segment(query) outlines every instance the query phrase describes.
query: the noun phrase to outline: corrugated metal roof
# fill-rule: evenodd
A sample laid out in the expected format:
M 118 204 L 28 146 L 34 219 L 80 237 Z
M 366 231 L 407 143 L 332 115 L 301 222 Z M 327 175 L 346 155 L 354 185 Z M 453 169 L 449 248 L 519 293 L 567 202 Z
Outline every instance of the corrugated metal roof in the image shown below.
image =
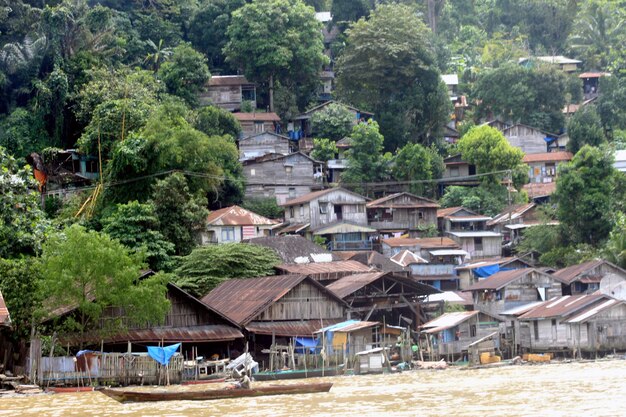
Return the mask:
M 357 261 L 351 260 L 346 261 L 340 261 L 319 263 L 299 264 L 282 264 L 276 267 L 277 269 L 285 271 L 292 274 L 312 275 L 332 273 L 343 273 L 354 274 L 366 272 L 370 272 L 371 268 Z
M 453 256 L 457 255 L 460 256 L 469 257 L 469 253 L 463 250 L 453 249 L 445 249 L 441 250 L 435 250 L 429 251 L 430 254 L 434 256 Z
M 337 187 L 335 188 L 329 188 L 324 190 L 316 191 L 312 192 L 296 198 L 287 201 L 280 205 L 285 206 L 289 206 L 302 204 L 307 203 L 313 200 L 335 191 L 339 191 L 347 193 L 361 198 L 363 203 L 366 203 L 366 198 L 356 193 L 350 191 L 341 187 Z
M 342 319 L 325 319 L 323 320 L 286 321 L 276 322 L 265 322 L 255 321 L 248 323 L 245 327 L 249 332 L 257 334 L 281 336 L 285 337 L 308 336 L 312 335 L 321 327 L 338 323 L 342 321 Z
M 291 274 L 265 277 L 244 279 L 233 279 L 226 281 L 213 290 L 203 298 L 202 302 L 221 313 L 235 322 L 244 325 L 251 321 L 268 307 L 280 299 L 300 283 L 307 280 L 330 297 L 343 304 L 343 301 L 316 281 L 304 275 Z
M 290 224 L 276 232 L 279 235 L 287 234 L 292 233 L 298 233 L 310 226 L 310 223 L 293 223 L 295 224 Z
M 334 293 L 342 299 L 387 274 L 383 272 L 371 272 L 373 273 L 355 274 L 344 277 L 328 285 L 326 288 Z
M 585 274 L 591 270 L 596 268 L 608 261 L 602 260 L 593 260 L 587 262 L 572 266 L 561 269 L 553 273 L 554 276 L 564 281 L 568 284 L 570 284 L 578 279 L 582 278 Z
M 462 238 L 465 237 L 499 237 L 503 236 L 499 233 L 488 231 L 448 231 L 447 233 L 453 236 Z
M 367 208 L 436 208 L 440 207 L 438 203 L 432 200 L 405 192 L 400 192 L 384 197 L 378 199 L 367 203 Z M 404 195 L 409 197 L 414 201 L 410 203 L 393 203 L 393 200 Z
M 539 319 L 559 317 L 565 317 L 574 313 L 586 307 L 606 299 L 604 295 L 598 294 L 600 295 L 586 295 L 564 296 L 549 300 L 545 302 L 525 313 L 519 316 L 520 320 L 533 319 Z
M 507 315 L 518 316 L 525 313 L 538 306 L 544 303 L 543 301 L 539 301 L 535 302 L 532 302 L 505 310 L 500 313 L 499 314 L 503 316 Z
M 537 205 L 532 202 L 530 203 L 513 205 L 508 207 L 503 211 L 497 215 L 490 221 L 486 224 L 489 226 L 517 219 L 529 210 L 535 207 Z
M 353 252 L 344 259 L 357 261 L 367 266 L 376 268 L 383 272 L 404 272 L 405 268 L 380 253 L 376 251 L 366 251 L 364 252 Z
M 282 119 L 275 113 L 269 113 L 255 112 L 253 113 L 232 113 L 235 118 L 239 121 L 273 121 L 278 122 Z
M 454 327 L 470 318 L 475 316 L 479 314 L 479 311 L 466 311 L 462 312 L 457 312 L 445 313 L 439 317 L 424 324 L 420 328 L 424 329 L 423 332 L 428 333 L 436 333 L 446 329 Z
M 11 322 L 10 315 L 8 309 L 6 305 L 3 297 L 1 291 L 0 292 L 0 326 L 9 326 Z
M 615 306 L 623 303 L 624 302 L 619 300 L 613 299 L 608 299 L 608 300 L 601 302 L 595 304 L 589 307 L 585 308 L 580 312 L 576 315 L 565 322 L 572 323 L 582 323 L 587 321 L 594 316 L 600 312 L 606 309 L 611 308 Z
M 278 224 L 278 222 L 264 217 L 253 212 L 236 205 L 235 205 L 217 210 L 210 213 L 207 218 L 207 226 L 258 226 Z
M 457 222 L 480 221 L 487 221 L 491 220 L 491 217 L 479 215 L 469 215 L 467 216 L 453 216 L 447 217 L 449 221 L 454 223 Z
M 317 255 L 327 255 L 333 260 L 341 260 L 337 255 L 316 244 L 310 240 L 298 235 L 281 236 L 261 237 L 249 239 L 244 242 L 270 248 L 275 251 L 284 263 L 295 263 L 296 258 L 308 257 L 310 262 L 316 262 Z
M 437 210 L 437 217 L 445 217 L 455 213 L 461 210 L 463 210 L 463 207 L 459 206 L 455 207 L 443 208 L 441 208 Z
M 343 221 L 335 222 L 336 223 L 324 225 L 314 230 L 313 233 L 315 235 L 338 234 L 349 233 L 375 233 L 378 231 L 365 225 L 361 225 Z
M 582 79 L 585 78 L 599 78 L 605 76 L 610 76 L 611 74 L 612 73 L 604 72 L 583 72 L 585 73 L 581 73 L 578 77 Z
M 428 295 L 424 302 L 425 303 L 438 302 L 442 301 L 455 304 L 469 305 L 473 305 L 473 300 L 471 294 L 458 291 L 446 291 L 441 293 Z
M 419 247 L 424 249 L 435 248 L 460 248 L 457 242 L 447 237 L 437 237 L 433 238 L 423 238 L 419 239 L 407 238 L 392 238 L 384 239 L 382 242 L 391 247 Z
M 211 76 L 208 83 L 209 86 L 231 86 L 247 84 L 252 84 L 244 76 L 240 75 L 225 75 L 223 76 Z
M 412 252 L 407 250 L 404 250 L 391 257 L 392 261 L 404 267 L 414 264 L 428 264 L 429 262 L 423 258 Z
M 532 266 L 525 261 L 524 261 L 516 257 L 506 257 L 487 261 L 479 261 L 472 263 L 460 266 L 455 269 L 460 270 L 469 270 L 481 267 L 493 265 L 503 265 L 517 261 L 525 264 L 528 266 Z
M 444 274 L 446 275 L 414 275 L 412 276 L 414 280 L 421 281 L 430 281 L 451 280 L 458 280 L 459 278 L 458 276 L 449 274 Z
M 119 342 L 158 342 L 162 341 L 167 343 L 182 342 L 214 342 L 231 341 L 239 338 L 243 338 L 241 331 L 233 327 L 225 325 L 207 325 L 203 326 L 184 327 L 170 328 L 158 328 L 139 330 L 133 330 L 103 339 L 106 343 Z
M 541 274 L 548 275 L 533 268 L 525 268 L 519 269 L 498 272 L 485 279 L 480 280 L 465 290 L 466 291 L 489 290 L 497 290 L 517 280 L 534 271 Z
M 572 160 L 573 156 L 572 152 L 562 151 L 556 152 L 548 152 L 532 154 L 526 154 L 523 158 L 523 163 L 543 162 L 562 161 L 568 161 Z

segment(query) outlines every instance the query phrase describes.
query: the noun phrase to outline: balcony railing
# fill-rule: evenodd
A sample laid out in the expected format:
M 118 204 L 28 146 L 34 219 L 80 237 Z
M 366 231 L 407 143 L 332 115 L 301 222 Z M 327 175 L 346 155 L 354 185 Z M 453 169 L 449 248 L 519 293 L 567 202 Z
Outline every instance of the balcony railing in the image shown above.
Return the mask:
M 359 241 L 333 241 L 329 243 L 329 249 L 332 251 L 344 251 L 367 250 L 372 250 L 373 246 L 372 242 L 368 240 L 361 240 Z

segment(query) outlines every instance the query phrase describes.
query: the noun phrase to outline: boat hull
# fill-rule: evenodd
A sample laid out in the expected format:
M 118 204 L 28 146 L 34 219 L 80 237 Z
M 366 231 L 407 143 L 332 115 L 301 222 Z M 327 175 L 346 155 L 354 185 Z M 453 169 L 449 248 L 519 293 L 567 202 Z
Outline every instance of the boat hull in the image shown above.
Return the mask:
M 300 394 L 328 392 L 333 384 L 331 383 L 317 383 L 313 384 L 300 384 L 258 387 L 250 389 L 223 389 L 196 391 L 168 392 L 149 392 L 133 391 L 113 389 L 101 389 L 100 392 L 120 402 L 140 402 L 163 401 L 209 400 L 272 395 L 281 395 Z
M 269 372 L 262 372 L 251 375 L 257 381 L 285 380 L 290 379 L 299 379 L 319 377 L 326 376 L 336 376 L 341 372 L 337 369 L 326 369 L 322 371 L 321 369 L 314 369 L 306 371 L 303 370 L 291 371 Z

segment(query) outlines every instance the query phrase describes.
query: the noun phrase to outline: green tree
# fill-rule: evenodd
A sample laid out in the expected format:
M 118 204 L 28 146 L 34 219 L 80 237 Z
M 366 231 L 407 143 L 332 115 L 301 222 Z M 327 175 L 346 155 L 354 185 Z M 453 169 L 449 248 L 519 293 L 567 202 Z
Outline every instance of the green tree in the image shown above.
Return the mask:
M 223 52 L 223 50 L 228 40 L 227 33 L 228 26 L 230 25 L 232 12 L 243 6 L 247 2 L 244 0 L 210 0 L 203 1 L 193 16 L 189 26 L 188 36 L 194 48 L 207 56 L 210 68 L 218 68 L 224 70 L 228 70 Z
M 125 325 L 137 325 L 156 324 L 162 322 L 169 307 L 169 302 L 166 297 L 166 283 L 163 276 L 156 276 L 139 280 L 144 265 L 142 257 L 138 254 L 133 255 L 120 243 L 104 234 L 87 230 L 77 225 L 73 225 L 62 232 L 51 236 L 44 246 L 41 261 L 42 280 L 38 289 L 46 299 L 45 304 L 52 309 L 64 306 L 76 306 L 76 315 L 67 319 L 64 324 L 71 331 L 78 332 L 81 337 L 81 348 L 85 332 L 102 330 L 111 331 L 124 329 Z M 105 329 L 100 329 L 99 322 L 106 308 L 115 306 L 124 310 L 126 324 L 119 321 L 109 321 Z
M 163 43 L 163 39 L 159 40 L 158 44 L 156 44 L 150 39 L 146 41 L 146 42 L 150 49 L 150 52 L 146 56 L 143 63 L 155 72 L 157 72 L 163 62 L 170 58 L 173 53 L 173 48 L 165 47 Z
M 479 173 L 488 173 L 496 171 L 511 170 L 515 170 L 521 165 L 524 154 L 521 150 L 510 145 L 501 132 L 494 128 L 485 125 L 471 128 L 458 142 L 458 148 L 461 154 L 463 160 L 471 164 L 476 165 Z M 484 176 L 484 181 L 493 182 L 502 177 L 502 175 Z
M 280 260 L 276 254 L 264 247 L 250 244 L 236 243 L 231 244 L 211 245 L 198 248 L 182 259 L 180 267 L 176 271 L 178 285 L 200 297 L 207 294 L 222 282 L 232 278 L 249 278 L 273 275 L 275 266 L 279 264 Z
M 419 144 L 413 144 L 409 143 L 397 151 L 394 158 L 394 162 L 392 170 L 392 174 L 395 179 L 399 181 L 406 181 L 429 180 L 433 179 L 433 169 L 431 161 L 431 153 L 423 146 Z M 410 187 L 411 192 L 418 195 L 423 195 L 426 189 L 431 189 L 427 183 L 412 183 Z
M 445 193 L 440 201 L 441 207 L 453 207 L 462 206 L 476 212 L 490 216 L 494 216 L 501 212 L 508 204 L 509 195 L 506 187 L 496 184 L 484 184 L 478 187 L 469 187 L 453 186 L 447 187 Z M 522 203 L 522 196 L 511 194 L 512 203 Z
M 320 138 L 326 138 L 337 141 L 349 135 L 355 122 L 353 113 L 344 105 L 337 103 L 331 103 L 319 111 L 315 112 L 311 118 L 311 126 L 313 135 Z
M 163 81 L 168 92 L 183 99 L 190 105 L 195 105 L 197 102 L 197 94 L 203 90 L 210 77 L 210 73 L 206 64 L 206 58 L 200 53 L 194 50 L 190 44 L 186 43 L 181 43 L 173 49 L 171 59 L 163 63 L 157 72 L 157 78 Z
M 599 89 L 601 92 L 595 103 L 596 110 L 600 119 L 605 135 L 609 139 L 614 139 L 614 131 L 626 128 L 626 116 L 622 110 L 622 104 L 626 98 L 626 80 L 622 78 L 612 76 L 610 77 L 604 77 L 600 78 Z
M 473 88 L 473 96 L 481 102 L 476 109 L 475 118 L 480 119 L 490 117 L 498 117 L 514 123 L 523 123 L 552 132 L 558 132 L 563 125 L 564 119 L 562 112 L 563 107 L 567 104 L 566 93 L 577 93 L 578 98 L 581 94 L 580 81 L 577 81 L 578 86 L 574 91 L 572 87 L 573 83 L 565 73 L 548 65 L 542 65 L 535 63 L 532 67 L 528 68 L 515 64 L 508 64 L 480 74 Z M 576 102 L 576 97 L 572 95 L 572 101 Z
M 27 339 L 34 324 L 33 319 L 33 313 L 40 305 L 41 300 L 37 291 L 33 291 L 39 284 L 41 278 L 39 264 L 35 258 L 29 257 L 25 257 L 20 259 L 0 259 L 0 288 L 11 316 L 13 331 L 8 333 L 14 342 Z
M 626 268 L 626 216 L 624 213 L 618 212 L 615 217 L 615 223 L 603 251 L 603 254 L 607 260 L 623 268 Z
M 594 106 L 585 106 L 577 111 L 568 122 L 567 127 L 567 131 L 569 138 L 567 146 L 568 150 L 575 153 L 585 145 L 598 146 L 606 141 L 600 118 Z
M 275 81 L 290 85 L 311 86 L 307 91 L 312 91 L 319 81 L 319 70 L 327 60 L 323 53 L 322 24 L 315 19 L 314 8 L 305 5 L 301 0 L 254 0 L 234 12 L 227 32 L 229 40 L 224 49 L 228 62 L 243 69 L 247 79 L 268 85 L 269 93 L 269 109 L 274 112 L 273 90 Z M 300 98 L 302 107 L 308 100 L 308 96 Z
M 362 193 L 365 192 L 364 183 L 380 181 L 387 177 L 388 167 L 391 159 L 391 155 L 382 153 L 384 138 L 380 133 L 378 124 L 373 119 L 365 123 L 360 123 L 353 128 L 351 135 L 351 148 L 347 153 L 348 167 L 341 176 L 341 182 L 350 184 L 350 188 L 355 189 Z
M 196 111 L 193 117 L 193 127 L 209 136 L 217 136 L 230 135 L 234 140 L 238 138 L 241 131 L 241 127 L 239 121 L 229 112 L 220 108 L 212 106 L 208 106 L 200 108 Z
M 17 108 L 4 120 L 0 122 L 0 146 L 4 147 L 6 151 L 18 158 L 24 158 L 32 152 L 38 151 L 47 146 L 48 142 L 47 133 L 41 119 L 25 108 Z
M 564 228 L 564 234 L 574 243 L 582 243 L 597 245 L 606 239 L 611 229 L 611 211 L 613 187 L 615 170 L 612 165 L 612 154 L 606 149 L 600 149 L 586 145 L 576 154 L 571 162 L 561 166 L 559 179 L 556 191 L 553 197 L 558 206 L 557 213 L 558 218 Z
M 27 255 L 37 254 L 46 235 L 49 225 L 39 205 L 39 196 L 35 191 L 37 186 L 28 167 L 20 168 L 16 160 L 6 152 L 4 148 L 0 147 L 0 258 L 12 258 Z
M 208 214 L 206 197 L 199 194 L 195 195 L 191 194 L 186 178 L 181 173 L 175 173 L 156 183 L 153 188 L 151 202 L 154 206 L 155 213 L 158 220 L 159 230 L 166 240 L 174 244 L 176 255 L 187 255 L 196 245 L 197 236 L 205 226 Z
M 174 245 L 166 240 L 159 230 L 159 223 L 153 204 L 142 204 L 137 201 L 133 201 L 126 204 L 117 204 L 115 209 L 102 218 L 103 232 L 116 239 L 133 252 L 145 252 L 149 267 L 156 271 L 169 271 L 172 267 L 172 257 L 174 253 Z
M 347 102 L 375 113 L 387 142 L 386 149 L 393 150 L 404 145 L 408 141 L 429 141 L 439 136 L 443 127 L 450 117 L 451 107 L 445 86 L 440 77 L 430 39 L 430 31 L 412 7 L 398 4 L 378 5 L 366 21 L 363 17 L 348 30 L 347 44 L 337 63 L 338 95 Z
M 361 17 L 366 17 L 374 7 L 373 0 L 333 0 L 331 7 L 331 14 L 333 18 L 333 22 L 337 24 L 344 29 L 349 26 L 350 23 L 358 21 Z
M 259 198 L 245 199 L 242 204 L 242 207 L 253 212 L 270 219 L 282 219 L 284 215 L 284 208 L 278 205 L 275 197 L 270 197 L 266 198 Z
M 338 152 L 338 150 L 335 141 L 328 139 L 322 138 L 320 139 L 314 139 L 314 146 L 311 152 L 311 157 L 316 160 L 325 162 L 329 162 L 327 161 L 335 158 Z

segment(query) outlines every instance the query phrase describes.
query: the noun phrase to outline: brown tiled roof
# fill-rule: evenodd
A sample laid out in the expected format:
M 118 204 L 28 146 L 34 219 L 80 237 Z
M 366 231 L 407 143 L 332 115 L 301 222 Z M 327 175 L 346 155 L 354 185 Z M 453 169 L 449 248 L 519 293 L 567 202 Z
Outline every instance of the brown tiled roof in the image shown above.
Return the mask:
M 559 151 L 557 152 L 550 152 L 531 154 L 526 154 L 523 158 L 523 163 L 541 162 L 564 161 L 569 161 L 573 158 L 573 154 L 571 152 L 563 151 Z
M 247 84 L 251 84 L 244 76 L 240 75 L 227 75 L 223 76 L 213 76 L 209 79 L 208 86 L 233 86 Z
M 565 282 L 569 284 L 584 276 L 587 272 L 605 263 L 610 265 L 619 270 L 620 268 L 616 266 L 605 260 L 593 260 L 587 262 L 572 266 L 561 269 L 553 273 L 553 277 L 554 276 Z M 626 271 L 623 271 L 625 276 L 626 278 Z
M 346 273 L 353 274 L 371 271 L 371 268 L 355 260 L 349 260 L 345 261 L 325 262 L 319 262 L 304 264 L 281 264 L 275 268 L 292 274 L 312 275 L 334 273 Z
M 491 290 L 497 290 L 521 278 L 531 272 L 536 270 L 532 268 L 525 268 L 519 269 L 498 272 L 485 279 L 483 279 L 472 285 L 464 291 Z
M 328 319 L 320 320 L 315 320 L 284 321 L 278 322 L 268 322 L 254 321 L 249 323 L 245 326 L 248 331 L 255 334 L 272 335 L 285 337 L 308 336 L 312 335 L 318 330 L 323 327 L 336 324 L 345 320 L 343 319 Z
M 436 208 L 440 207 L 438 203 L 432 200 L 405 192 L 400 192 L 384 197 L 378 199 L 367 203 L 367 208 Z M 409 203 L 393 203 L 392 201 L 396 198 L 401 196 L 405 195 L 410 197 L 416 201 Z
M 520 316 L 519 319 L 538 319 L 567 316 L 574 313 L 583 308 L 602 300 L 608 299 L 606 296 L 600 294 L 596 295 L 586 295 L 564 296 L 549 300 L 541 304 Z
M 525 190 L 530 198 L 533 198 L 549 196 L 556 191 L 556 182 L 549 183 L 531 183 L 523 185 L 523 190 Z
M 0 292 L 0 326 L 6 326 L 10 325 L 11 321 L 9 312 L 7 308 L 3 297 L 1 291 Z
M 361 196 L 358 194 L 352 192 L 341 187 L 337 187 L 335 188 L 329 188 L 324 190 L 316 191 L 312 192 L 296 198 L 287 201 L 280 205 L 285 206 L 297 205 L 309 202 L 315 199 L 330 193 L 334 191 L 342 191 L 363 198 L 365 203 L 365 197 Z
M 320 284 L 304 275 L 290 274 L 257 278 L 243 279 L 232 279 L 224 282 L 214 289 L 202 299 L 202 302 L 221 313 L 235 322 L 244 325 L 251 321 L 267 308 L 280 299 L 305 279 L 339 302 L 343 302 Z
M 253 113 L 233 113 L 233 115 L 239 122 L 246 121 L 272 121 L 277 122 L 281 120 L 279 116 L 275 113 L 269 113 L 255 112 Z
M 264 217 L 253 212 L 235 205 L 234 206 L 223 208 L 210 213 L 207 218 L 207 225 L 212 226 L 257 226 L 278 224 L 278 222 Z

